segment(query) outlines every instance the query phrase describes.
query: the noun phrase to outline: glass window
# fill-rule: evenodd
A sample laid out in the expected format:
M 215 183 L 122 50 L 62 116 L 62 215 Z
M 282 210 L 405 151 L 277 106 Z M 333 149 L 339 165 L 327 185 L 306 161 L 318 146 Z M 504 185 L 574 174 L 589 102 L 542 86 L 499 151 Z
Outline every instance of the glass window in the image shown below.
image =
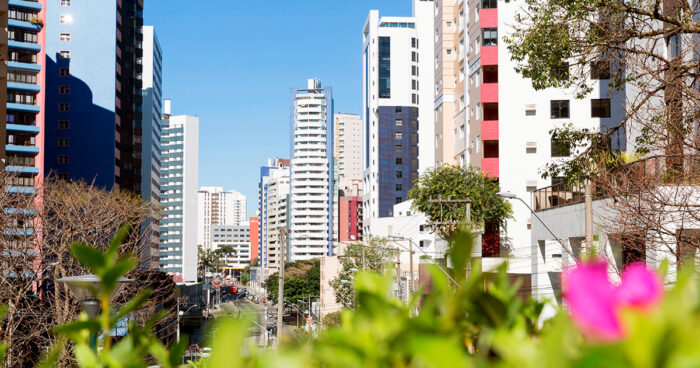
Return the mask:
M 396 178 L 402 178 L 402 171 L 396 171 Z
M 58 128 L 61 129 L 69 129 L 69 120 L 59 120 L 58 123 Z
M 551 141 L 551 157 L 566 157 L 570 156 L 571 145 L 570 142 L 558 139 L 552 138 Z
M 61 50 L 59 54 L 61 59 L 69 59 L 70 57 L 70 51 L 65 50 Z
M 599 61 L 591 63 L 591 79 L 597 80 L 602 79 L 610 79 L 610 63 L 607 61 Z
M 402 184 L 397 184 L 395 185 L 395 189 L 397 192 L 401 192 L 402 190 Z
M 65 147 L 69 146 L 69 138 L 65 137 L 59 137 L 58 140 L 58 146 L 61 147 Z
M 611 103 L 610 99 L 591 99 L 591 117 L 606 118 L 611 116 L 611 108 L 610 103 Z
M 63 24 L 67 24 L 72 23 L 72 16 L 68 15 L 61 15 L 60 18 L 60 23 Z
M 396 158 L 395 161 L 396 165 L 402 165 L 402 158 Z
M 379 98 L 391 98 L 390 87 L 390 75 L 391 73 L 390 68 L 391 62 L 390 58 L 391 40 L 389 37 L 379 37 L 378 71 L 379 83 Z
M 65 42 L 70 41 L 71 37 L 70 33 L 61 33 L 59 36 L 59 40 Z
M 70 94 L 70 86 L 68 85 L 63 85 L 59 86 L 59 94 Z
M 486 28 L 482 29 L 482 38 L 483 40 L 482 45 L 485 46 L 496 46 L 498 43 L 498 35 L 497 28 Z
M 485 9 L 493 8 L 497 8 L 497 0 L 482 0 L 482 8 Z
M 59 71 L 59 75 L 62 76 L 69 76 L 70 74 L 69 68 L 60 68 Z
M 59 111 L 62 112 L 66 112 L 70 111 L 70 104 L 68 103 L 59 103 Z
M 69 156 L 67 155 L 58 155 L 57 160 L 58 158 L 58 164 L 68 164 L 69 162 Z
M 569 78 L 569 64 L 565 62 L 562 62 L 561 64 L 553 69 L 553 75 L 556 79 L 561 80 L 568 80 Z
M 398 153 L 402 153 L 403 151 L 403 146 L 401 145 L 396 145 L 395 148 L 395 152 Z
M 402 132 L 396 132 L 395 135 L 395 139 L 397 140 L 401 140 L 402 138 Z
M 60 0 L 60 6 L 67 7 L 71 6 L 71 0 Z
M 569 105 L 569 100 L 553 100 L 550 102 L 551 108 L 551 118 L 570 118 Z
M 402 201 L 402 197 L 396 197 L 395 202 L 397 204 L 401 203 Z

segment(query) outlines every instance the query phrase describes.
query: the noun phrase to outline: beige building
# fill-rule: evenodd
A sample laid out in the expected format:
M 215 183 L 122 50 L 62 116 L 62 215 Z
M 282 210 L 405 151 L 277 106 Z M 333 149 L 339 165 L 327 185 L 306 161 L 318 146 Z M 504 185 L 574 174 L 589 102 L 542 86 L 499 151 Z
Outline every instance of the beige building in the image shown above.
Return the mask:
M 339 181 L 350 180 L 362 180 L 362 150 L 363 144 L 362 139 L 362 121 L 360 115 L 339 113 L 334 115 L 334 140 L 334 154 L 338 162 L 338 177 Z
M 466 117 L 465 113 L 467 104 L 465 100 L 465 56 L 466 52 L 465 41 L 466 24 L 465 9 L 465 0 L 447 0 L 436 3 L 435 14 L 435 110 L 435 165 L 454 164 L 465 165 L 467 159 L 466 154 L 467 130 Z

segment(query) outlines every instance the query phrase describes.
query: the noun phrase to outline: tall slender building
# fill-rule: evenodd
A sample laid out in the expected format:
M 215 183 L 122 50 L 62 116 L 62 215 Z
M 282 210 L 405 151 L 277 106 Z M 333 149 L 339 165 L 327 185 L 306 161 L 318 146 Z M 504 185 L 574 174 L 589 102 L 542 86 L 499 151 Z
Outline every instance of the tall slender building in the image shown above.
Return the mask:
M 249 220 L 247 216 L 246 196 L 234 190 L 229 191 L 225 191 L 220 187 L 201 187 L 198 192 L 198 238 L 197 242 L 205 249 L 210 249 L 211 233 L 211 227 L 215 225 L 226 225 L 237 226 L 247 225 Z
M 170 116 L 170 100 L 165 100 L 164 113 L 162 124 L 162 163 L 161 204 L 164 209 L 164 217 L 160 222 L 160 263 L 163 271 L 173 275 L 175 281 L 179 283 L 186 282 L 197 282 L 198 249 L 197 245 L 197 212 L 199 125 L 199 119 L 194 116 L 184 115 Z
M 434 5 L 433 1 L 413 0 L 413 17 L 380 17 L 378 11 L 372 9 L 363 27 L 363 92 L 364 152 L 363 205 L 364 229 L 367 234 L 372 219 L 392 216 L 394 204 L 405 201 L 408 193 L 420 173 L 434 165 L 434 95 L 433 91 L 434 69 L 433 59 L 434 51 Z
M 273 160 L 268 160 L 268 164 L 260 168 L 259 199 L 259 248 L 260 266 L 265 277 L 278 270 L 280 258 L 279 250 L 284 236 L 284 243 L 289 244 L 288 220 L 289 216 L 289 193 L 290 189 L 289 172 L 290 160 L 277 158 Z
M 62 178 L 87 181 L 106 188 L 117 187 L 139 193 L 142 189 L 142 146 L 143 142 L 142 103 L 143 56 L 143 0 L 109 0 L 101 1 L 47 0 L 47 6 L 46 61 L 46 80 L 49 87 L 46 93 L 46 168 Z M 150 175 L 145 181 L 151 181 Z
M 0 91 L 5 94 L 6 103 L 2 107 L 1 116 L 7 118 L 0 126 L 0 138 L 3 143 L 0 147 L 0 169 L 17 173 L 10 182 L 4 183 L 8 192 L 33 192 L 34 185 L 42 181 L 45 173 L 44 160 L 45 109 L 46 43 L 46 1 L 30 1 L 5 1 L 0 10 L 0 22 L 6 32 L 0 32 L 0 84 Z
M 339 189 L 351 185 L 356 182 L 361 185 L 363 165 L 362 160 L 362 154 L 363 150 L 362 143 L 362 120 L 360 116 L 354 114 L 336 113 L 334 119 L 334 128 L 335 132 L 334 139 L 334 155 L 337 160 L 337 173 L 339 185 Z
M 290 241 L 287 260 L 293 261 L 316 258 L 333 254 L 333 221 L 334 184 L 333 143 L 334 137 L 332 88 L 322 87 L 319 79 L 308 79 L 306 89 L 292 89 L 290 97 L 291 159 L 290 180 L 291 184 L 290 199 Z

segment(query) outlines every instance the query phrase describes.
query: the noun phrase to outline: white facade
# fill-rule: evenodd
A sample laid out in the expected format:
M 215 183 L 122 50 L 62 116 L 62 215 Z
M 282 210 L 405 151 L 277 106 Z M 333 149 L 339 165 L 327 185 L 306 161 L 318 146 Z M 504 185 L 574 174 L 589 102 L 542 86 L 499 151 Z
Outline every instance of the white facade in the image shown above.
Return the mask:
M 318 79 L 309 79 L 306 89 L 292 89 L 290 112 L 292 138 L 291 147 L 291 180 L 290 233 L 290 245 L 287 259 L 292 261 L 316 258 L 332 254 L 333 234 L 333 198 L 334 194 L 333 181 L 333 107 L 332 92 L 329 87 L 322 88 Z
M 260 193 L 260 203 L 259 226 L 260 235 L 259 240 L 259 247 L 260 265 L 263 277 L 277 271 L 279 266 L 279 252 L 282 234 L 287 232 L 288 226 L 288 205 L 290 185 L 289 172 L 289 167 L 279 167 L 267 166 L 270 170 L 261 178 Z M 288 237 L 288 233 L 284 236 Z
M 211 227 L 214 225 L 244 225 L 248 223 L 247 214 L 247 207 L 246 196 L 234 190 L 225 191 L 220 187 L 201 187 L 198 192 L 198 243 L 205 249 L 210 249 Z
M 213 225 L 211 228 L 211 249 L 215 251 L 225 246 L 231 246 L 236 254 L 225 258 L 226 268 L 233 269 L 242 269 L 251 264 L 250 225 Z
M 413 17 L 380 17 L 378 10 L 371 10 L 363 27 L 363 107 L 362 118 L 364 123 L 363 144 L 363 200 L 365 233 L 369 233 L 369 228 L 374 219 L 386 216 L 391 207 L 395 203 L 394 199 L 403 201 L 416 175 L 434 166 L 434 146 L 433 79 L 432 61 L 434 57 L 433 38 L 434 26 L 433 13 L 434 1 L 413 0 Z M 411 171 L 414 177 L 409 177 L 408 173 L 404 174 L 405 181 L 401 184 L 402 190 L 396 193 L 380 193 L 380 177 L 394 175 L 396 170 L 385 168 L 393 162 L 380 163 L 380 146 L 393 149 L 393 143 L 380 140 L 380 124 L 390 124 L 380 121 L 380 110 L 382 108 L 417 108 L 417 121 L 415 127 L 407 127 L 411 122 L 406 121 L 404 126 L 410 130 L 408 135 L 416 134 L 415 140 L 410 144 L 417 145 L 415 161 L 404 159 L 405 170 Z M 380 76 L 379 44 L 380 38 L 390 40 L 389 75 Z M 380 93 L 380 83 L 388 77 L 390 81 L 388 85 L 390 93 Z M 380 212 L 380 200 L 383 208 Z
M 197 246 L 197 222 L 198 156 L 199 122 L 198 117 L 186 115 L 170 116 L 170 101 L 166 100 L 163 123 L 162 148 L 162 169 L 161 173 L 162 187 L 161 204 L 164 208 L 164 216 L 160 223 L 161 238 L 160 251 L 160 263 L 163 271 L 173 275 L 176 282 L 197 282 L 198 251 Z

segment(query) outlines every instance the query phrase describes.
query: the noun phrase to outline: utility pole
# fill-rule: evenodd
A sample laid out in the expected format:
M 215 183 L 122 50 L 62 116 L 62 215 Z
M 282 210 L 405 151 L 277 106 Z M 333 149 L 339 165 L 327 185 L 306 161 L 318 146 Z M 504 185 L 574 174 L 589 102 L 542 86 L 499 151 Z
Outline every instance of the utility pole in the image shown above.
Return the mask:
M 410 271 L 410 280 L 408 285 L 409 291 L 409 296 L 412 296 L 414 291 L 414 263 L 413 256 L 414 258 L 413 246 L 413 242 L 409 240 L 409 253 L 410 259 L 409 263 Z
M 284 293 L 284 267 L 285 263 L 284 252 L 286 245 L 286 228 L 282 227 L 280 230 L 280 256 L 279 269 L 278 292 L 278 300 L 277 333 L 277 341 L 279 345 L 281 338 L 282 334 L 284 303 L 283 297 Z
M 396 247 L 397 253 L 397 277 L 398 295 L 400 300 L 403 300 L 402 284 L 401 267 L 400 254 L 400 250 Z
M 585 241 L 586 249 L 589 253 L 593 247 L 593 197 L 594 185 L 589 179 L 584 186 L 585 194 L 584 192 L 585 206 Z

